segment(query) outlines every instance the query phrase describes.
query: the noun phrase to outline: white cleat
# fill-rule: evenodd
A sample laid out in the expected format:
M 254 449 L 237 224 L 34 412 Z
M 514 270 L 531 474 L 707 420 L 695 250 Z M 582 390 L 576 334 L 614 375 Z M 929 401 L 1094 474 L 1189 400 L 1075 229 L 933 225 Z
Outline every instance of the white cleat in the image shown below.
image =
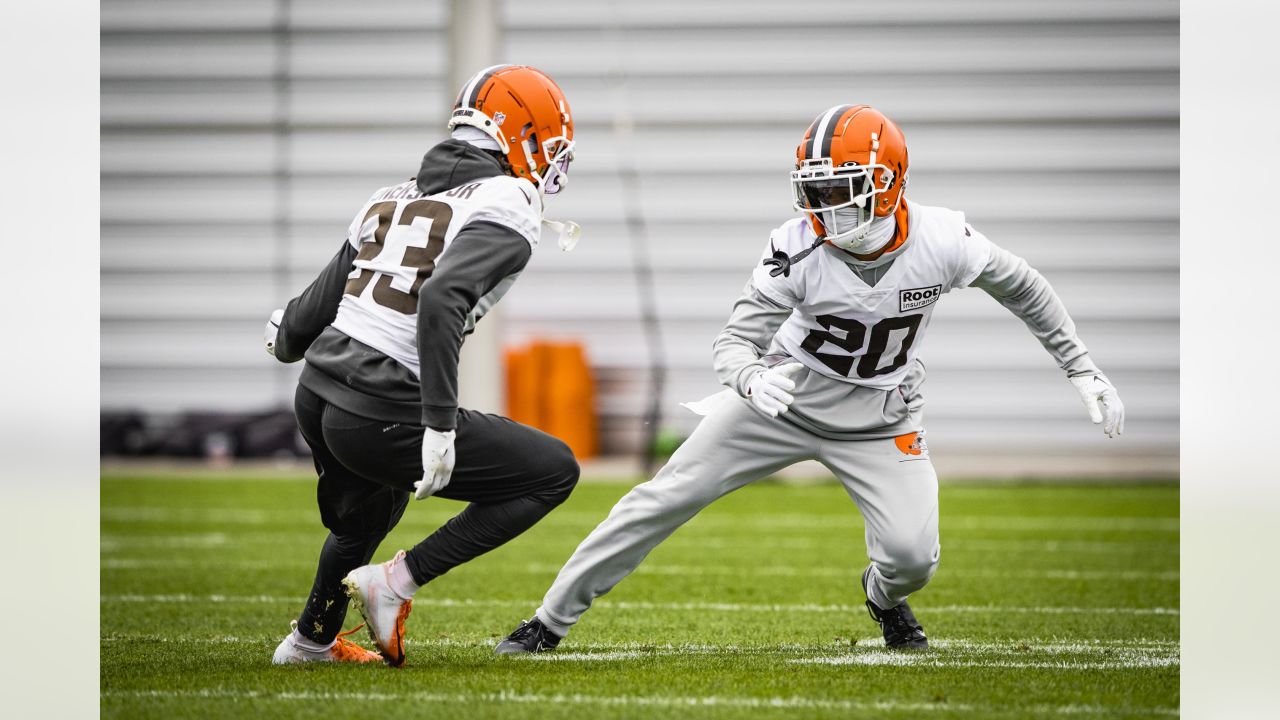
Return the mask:
M 360 625 L 344 633 L 340 633 L 332 644 L 324 650 L 313 650 L 299 646 L 292 632 L 281 641 L 272 658 L 272 664 L 277 665 L 317 662 L 351 662 L 364 663 L 381 661 L 383 657 L 345 638 L 361 629 L 364 625 Z M 296 630 L 297 621 L 293 620 L 290 625 Z
M 405 662 L 404 641 L 406 620 L 412 610 L 412 601 L 401 597 L 390 587 L 389 578 L 391 565 L 403 557 L 405 551 L 400 551 L 393 559 L 382 564 L 362 566 L 350 572 L 342 581 L 346 593 L 365 620 L 369 634 L 387 664 L 397 668 Z

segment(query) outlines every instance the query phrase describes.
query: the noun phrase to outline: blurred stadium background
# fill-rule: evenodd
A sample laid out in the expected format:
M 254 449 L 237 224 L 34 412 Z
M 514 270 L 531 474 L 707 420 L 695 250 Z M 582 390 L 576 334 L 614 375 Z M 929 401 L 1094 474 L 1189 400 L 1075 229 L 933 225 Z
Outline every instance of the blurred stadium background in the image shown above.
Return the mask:
M 547 214 L 583 224 L 583 242 L 571 255 L 545 242 L 520 281 L 465 351 L 464 403 L 502 410 L 502 351 L 537 338 L 580 342 L 591 366 L 602 453 L 632 457 L 645 442 L 651 357 L 665 368 L 659 426 L 673 435 L 688 433 L 697 419 L 676 404 L 717 391 L 710 346 L 774 226 L 791 216 L 787 179 L 795 144 L 814 114 L 836 103 L 866 101 L 899 120 L 913 157 L 909 198 L 964 210 L 975 226 L 1040 269 L 1063 296 L 1094 356 L 1120 388 L 1130 416 L 1123 441 L 1108 441 L 1088 422 L 1073 389 L 1023 326 L 981 291 L 956 292 L 940 304 L 925 347 L 927 424 L 940 474 L 1166 475 L 1177 471 L 1178 393 L 1178 3 L 1172 0 L 1017 0 L 767 3 L 681 0 L 644 2 L 340 0 L 103 0 L 101 7 L 101 387 L 104 453 L 254 453 L 241 430 L 246 421 L 266 423 L 259 433 L 286 432 L 297 366 L 280 366 L 263 353 L 259 332 L 268 314 L 305 286 L 342 240 L 349 218 L 374 189 L 412 176 L 424 151 L 439 139 L 459 82 L 496 61 L 536 65 L 557 79 L 572 102 L 579 147 L 570 187 Z M 646 264 L 650 264 L 658 344 L 646 342 Z

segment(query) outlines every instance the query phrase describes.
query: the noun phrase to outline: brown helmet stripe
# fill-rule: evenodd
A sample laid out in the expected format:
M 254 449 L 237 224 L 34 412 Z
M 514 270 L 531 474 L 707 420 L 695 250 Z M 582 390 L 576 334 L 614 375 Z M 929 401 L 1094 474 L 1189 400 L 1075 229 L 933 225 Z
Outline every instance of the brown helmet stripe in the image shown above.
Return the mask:
M 460 102 L 459 106 L 464 107 L 475 108 L 480 93 L 482 89 L 492 76 L 498 71 L 511 66 L 507 64 L 499 64 L 485 69 L 479 72 L 463 89 L 459 97 Z

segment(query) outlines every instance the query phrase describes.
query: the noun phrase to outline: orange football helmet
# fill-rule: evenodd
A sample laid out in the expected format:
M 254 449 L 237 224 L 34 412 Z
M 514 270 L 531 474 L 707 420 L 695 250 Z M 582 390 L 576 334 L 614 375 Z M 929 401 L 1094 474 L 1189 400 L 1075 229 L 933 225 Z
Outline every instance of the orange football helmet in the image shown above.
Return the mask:
M 483 69 L 460 89 L 448 127 L 451 131 L 457 125 L 469 125 L 480 129 L 497 141 L 515 176 L 531 180 L 543 195 L 557 194 L 567 183 L 568 167 L 573 158 L 573 121 L 566 98 L 556 83 L 543 72 L 528 66 L 502 64 Z
M 850 245 L 865 234 L 874 218 L 893 215 L 901 203 L 908 180 L 908 154 L 904 134 L 888 117 L 868 105 L 838 105 L 820 114 L 810 125 L 797 149 L 796 168 L 791 174 L 794 208 L 807 214 L 815 233 L 838 247 Z

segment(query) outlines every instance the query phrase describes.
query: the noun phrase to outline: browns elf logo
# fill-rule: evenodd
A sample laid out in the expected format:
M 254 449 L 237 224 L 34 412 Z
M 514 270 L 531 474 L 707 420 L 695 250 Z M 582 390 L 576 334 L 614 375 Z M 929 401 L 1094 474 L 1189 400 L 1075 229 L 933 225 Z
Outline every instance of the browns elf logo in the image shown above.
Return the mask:
M 928 450 L 923 434 L 916 432 L 906 434 L 893 438 L 897 447 L 903 454 L 913 456 L 919 456 L 927 454 Z

